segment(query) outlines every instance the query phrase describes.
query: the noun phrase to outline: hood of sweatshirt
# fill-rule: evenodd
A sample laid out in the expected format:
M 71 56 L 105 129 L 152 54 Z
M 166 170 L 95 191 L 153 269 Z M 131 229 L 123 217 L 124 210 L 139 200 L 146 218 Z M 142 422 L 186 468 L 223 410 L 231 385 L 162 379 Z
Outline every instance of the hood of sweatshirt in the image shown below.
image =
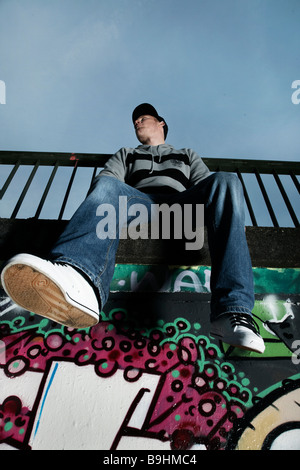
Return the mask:
M 160 163 L 161 159 L 162 156 L 172 152 L 174 148 L 173 146 L 165 143 L 156 146 L 146 145 L 140 145 L 135 149 L 142 153 L 146 153 L 148 154 L 150 153 L 152 157 L 151 163 L 150 174 L 153 172 L 154 166 L 154 157 L 157 156 L 159 157 L 159 161 Z

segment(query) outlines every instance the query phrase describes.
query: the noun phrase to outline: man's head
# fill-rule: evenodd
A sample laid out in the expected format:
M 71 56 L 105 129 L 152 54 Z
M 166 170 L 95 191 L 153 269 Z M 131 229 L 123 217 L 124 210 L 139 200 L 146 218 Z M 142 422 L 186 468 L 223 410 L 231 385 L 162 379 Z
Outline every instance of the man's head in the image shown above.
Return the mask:
M 138 140 L 143 144 L 154 145 L 158 145 L 164 142 L 166 138 L 168 131 L 168 127 L 164 119 L 160 116 L 158 114 L 155 108 L 151 105 L 147 103 L 143 103 L 135 108 L 132 115 L 132 118 Z

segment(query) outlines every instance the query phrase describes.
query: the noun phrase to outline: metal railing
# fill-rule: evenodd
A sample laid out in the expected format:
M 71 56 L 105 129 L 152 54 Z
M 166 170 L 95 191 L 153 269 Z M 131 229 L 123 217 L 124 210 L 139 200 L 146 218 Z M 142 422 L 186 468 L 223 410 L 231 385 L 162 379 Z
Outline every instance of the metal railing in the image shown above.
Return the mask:
M 0 218 L 24 218 L 25 213 L 26 217 L 41 218 L 69 219 L 85 196 L 95 175 L 99 172 L 111 155 L 107 154 L 75 154 L 65 153 L 0 151 Z M 211 171 L 221 171 L 236 172 L 243 186 L 246 206 L 248 210 L 246 225 L 284 227 L 299 227 L 300 206 L 299 201 L 300 186 L 299 182 L 300 168 L 300 162 L 234 159 L 202 158 Z M 42 177 L 37 173 L 42 169 L 48 171 Z M 63 168 L 64 172 L 58 177 L 59 173 Z

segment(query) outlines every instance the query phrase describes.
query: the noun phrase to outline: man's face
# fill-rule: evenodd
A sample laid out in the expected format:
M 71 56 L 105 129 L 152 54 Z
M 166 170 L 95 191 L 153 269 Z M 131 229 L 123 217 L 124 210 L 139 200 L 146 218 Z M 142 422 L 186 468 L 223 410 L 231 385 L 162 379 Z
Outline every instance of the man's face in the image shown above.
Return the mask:
M 163 129 L 164 123 L 159 121 L 154 117 L 150 115 L 141 115 L 134 123 L 135 130 L 138 140 L 143 144 L 147 144 L 151 142 L 153 138 L 156 139 L 162 137 L 164 141 L 164 133 Z

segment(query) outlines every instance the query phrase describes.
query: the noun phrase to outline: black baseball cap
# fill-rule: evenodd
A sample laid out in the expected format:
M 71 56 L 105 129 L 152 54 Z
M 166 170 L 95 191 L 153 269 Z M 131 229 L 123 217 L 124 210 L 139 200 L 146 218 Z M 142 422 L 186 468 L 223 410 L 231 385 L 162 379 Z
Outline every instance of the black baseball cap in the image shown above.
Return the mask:
M 140 116 L 145 115 L 149 115 L 155 117 L 159 122 L 164 121 L 165 125 L 164 126 L 164 136 L 166 139 L 168 131 L 168 127 L 166 122 L 165 119 L 160 116 L 159 115 L 154 107 L 150 104 L 146 103 L 142 103 L 135 108 L 132 114 L 132 119 L 134 123 Z

